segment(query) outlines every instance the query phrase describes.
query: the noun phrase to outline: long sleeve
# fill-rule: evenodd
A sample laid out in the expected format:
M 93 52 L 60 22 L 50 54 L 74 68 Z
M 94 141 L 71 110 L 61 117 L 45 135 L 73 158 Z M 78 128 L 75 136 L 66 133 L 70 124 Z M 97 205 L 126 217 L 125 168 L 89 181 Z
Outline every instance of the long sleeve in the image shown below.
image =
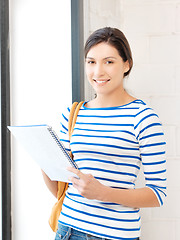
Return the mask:
M 166 166 L 165 145 L 166 145 L 163 132 L 162 125 L 157 114 L 150 108 L 146 106 L 142 106 L 139 110 L 135 117 L 135 121 L 134 128 L 137 139 L 139 143 L 139 147 L 144 173 L 146 183 L 146 187 L 149 187 L 156 195 L 160 205 L 163 205 L 164 200 L 166 196 Z

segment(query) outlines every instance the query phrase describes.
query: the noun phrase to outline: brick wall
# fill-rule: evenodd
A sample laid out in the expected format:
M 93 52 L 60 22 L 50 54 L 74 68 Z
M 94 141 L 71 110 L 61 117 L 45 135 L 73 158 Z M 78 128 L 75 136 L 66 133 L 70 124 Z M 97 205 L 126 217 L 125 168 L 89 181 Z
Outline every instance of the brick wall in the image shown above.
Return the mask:
M 132 49 L 134 61 L 134 66 L 131 75 L 126 81 L 126 87 L 129 92 L 135 96 L 142 99 L 155 109 L 159 116 L 164 126 L 165 135 L 167 143 L 167 164 L 168 186 L 168 197 L 164 206 L 160 208 L 150 208 L 142 210 L 142 240 L 180 240 L 180 144 L 180 0 L 85 0 L 85 38 L 93 31 L 101 27 L 109 26 L 121 29 L 125 34 L 128 39 Z M 93 97 L 93 92 L 86 83 L 85 95 L 87 99 Z M 143 177 L 140 176 L 139 184 Z

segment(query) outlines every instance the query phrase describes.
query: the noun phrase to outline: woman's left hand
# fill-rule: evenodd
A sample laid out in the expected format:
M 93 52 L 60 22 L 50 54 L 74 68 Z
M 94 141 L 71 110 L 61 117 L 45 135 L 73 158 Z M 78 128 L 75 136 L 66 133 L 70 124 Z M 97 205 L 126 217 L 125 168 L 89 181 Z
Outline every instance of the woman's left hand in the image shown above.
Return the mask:
M 103 193 L 105 190 L 106 186 L 102 184 L 97 180 L 90 174 L 85 174 L 80 171 L 80 170 L 70 167 L 68 167 L 68 171 L 72 172 L 78 176 L 80 178 L 73 177 L 69 177 L 69 179 L 72 183 L 75 188 L 77 189 L 80 194 L 81 195 L 86 198 L 91 199 L 101 200 Z

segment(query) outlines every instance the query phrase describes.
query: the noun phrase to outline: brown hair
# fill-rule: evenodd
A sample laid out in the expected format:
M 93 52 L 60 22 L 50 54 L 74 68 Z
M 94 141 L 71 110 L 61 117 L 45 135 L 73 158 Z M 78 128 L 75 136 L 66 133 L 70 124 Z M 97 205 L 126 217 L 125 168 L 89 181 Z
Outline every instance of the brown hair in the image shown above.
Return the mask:
M 100 43 L 105 42 L 111 45 L 116 48 L 122 58 L 124 62 L 128 61 L 129 63 L 129 69 L 125 74 L 124 72 L 124 77 L 129 75 L 133 65 L 132 53 L 131 52 L 130 46 L 124 34 L 118 29 L 117 28 L 105 27 L 106 28 L 102 28 L 95 31 L 90 35 L 85 44 L 84 51 L 85 57 L 85 59 L 90 49 L 94 46 Z

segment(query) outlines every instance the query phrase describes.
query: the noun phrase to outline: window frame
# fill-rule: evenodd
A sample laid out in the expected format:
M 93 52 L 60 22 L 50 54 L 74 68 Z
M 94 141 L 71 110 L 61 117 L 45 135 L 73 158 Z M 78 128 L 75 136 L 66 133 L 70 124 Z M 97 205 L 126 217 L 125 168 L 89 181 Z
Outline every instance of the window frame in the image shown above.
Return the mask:
M 0 36 L 1 40 L 0 51 L 1 73 L 1 192 L 2 190 L 1 200 L 2 224 L 1 228 L 2 232 L 2 240 L 12 240 L 11 225 L 11 153 L 10 138 L 10 134 L 8 130 L 7 131 L 7 126 L 10 125 L 10 75 L 9 52 L 9 0 L 0 0 Z

